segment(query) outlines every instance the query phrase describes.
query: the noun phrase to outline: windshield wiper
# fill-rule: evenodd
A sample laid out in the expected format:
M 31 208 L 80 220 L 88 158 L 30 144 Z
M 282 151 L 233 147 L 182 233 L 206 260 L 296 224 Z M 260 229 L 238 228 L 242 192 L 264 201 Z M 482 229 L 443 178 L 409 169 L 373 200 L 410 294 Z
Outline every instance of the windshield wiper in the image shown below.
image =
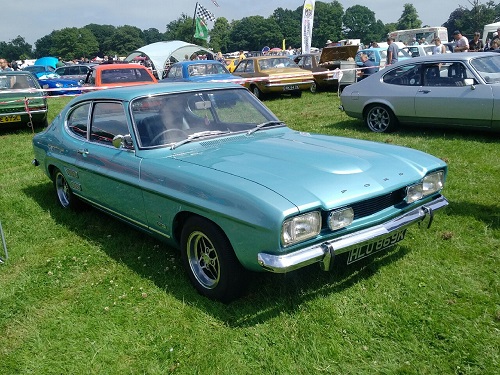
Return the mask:
M 190 142 L 193 140 L 207 136 L 217 135 L 230 133 L 230 131 L 224 131 L 217 130 L 213 131 L 205 131 L 194 133 L 188 136 L 187 138 L 173 144 L 171 147 L 172 150 L 182 145 Z
M 284 124 L 284 122 L 283 121 L 275 120 L 271 120 L 273 121 L 269 121 L 256 125 L 256 127 L 251 129 L 247 132 L 247 135 L 250 135 L 259 130 L 265 127 L 275 125 Z

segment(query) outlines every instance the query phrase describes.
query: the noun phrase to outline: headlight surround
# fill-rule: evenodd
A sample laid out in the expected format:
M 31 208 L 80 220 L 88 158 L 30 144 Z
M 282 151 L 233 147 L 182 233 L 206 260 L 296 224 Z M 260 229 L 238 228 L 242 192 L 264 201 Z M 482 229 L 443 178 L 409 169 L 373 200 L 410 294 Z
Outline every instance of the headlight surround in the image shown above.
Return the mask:
M 282 223 L 281 240 L 284 247 L 289 246 L 299 242 L 301 242 L 314 237 L 320 233 L 321 227 L 321 215 L 319 211 L 315 211 L 293 217 L 286 220 Z
M 331 212 L 328 217 L 328 225 L 331 230 L 337 230 L 346 227 L 352 223 L 354 218 L 354 210 L 350 207 L 337 210 Z
M 424 177 L 421 182 L 418 183 L 407 188 L 406 202 L 411 203 L 430 195 L 440 191 L 444 185 L 444 171 L 438 171 L 429 174 Z

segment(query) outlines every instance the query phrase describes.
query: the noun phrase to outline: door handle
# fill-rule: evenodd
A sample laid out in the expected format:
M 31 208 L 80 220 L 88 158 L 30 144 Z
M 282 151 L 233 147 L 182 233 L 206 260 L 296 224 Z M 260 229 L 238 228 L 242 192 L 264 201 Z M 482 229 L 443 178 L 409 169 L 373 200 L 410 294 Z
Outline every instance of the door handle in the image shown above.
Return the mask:
M 431 92 L 431 90 L 419 90 L 417 91 L 425 94 Z
M 88 149 L 80 149 L 76 151 L 78 152 L 76 153 L 80 154 L 85 157 L 85 155 L 86 157 L 89 153 Z

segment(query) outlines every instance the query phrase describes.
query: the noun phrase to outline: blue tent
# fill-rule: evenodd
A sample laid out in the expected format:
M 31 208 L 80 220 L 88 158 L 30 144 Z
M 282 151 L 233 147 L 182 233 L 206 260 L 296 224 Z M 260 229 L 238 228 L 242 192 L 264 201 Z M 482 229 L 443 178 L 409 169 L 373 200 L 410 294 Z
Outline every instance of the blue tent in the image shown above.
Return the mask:
M 58 59 L 55 57 L 43 57 L 38 59 L 37 59 L 34 64 L 35 65 L 51 66 L 54 68 L 56 68 L 56 64 L 58 63 Z

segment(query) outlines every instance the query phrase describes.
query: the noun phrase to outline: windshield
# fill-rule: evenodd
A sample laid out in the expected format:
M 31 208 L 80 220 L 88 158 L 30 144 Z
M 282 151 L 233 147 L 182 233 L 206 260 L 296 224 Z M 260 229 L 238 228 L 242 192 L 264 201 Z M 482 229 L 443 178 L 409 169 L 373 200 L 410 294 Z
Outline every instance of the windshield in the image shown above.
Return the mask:
M 297 66 L 294 62 L 294 61 L 287 57 L 275 57 L 277 58 L 263 59 L 258 60 L 259 68 L 260 70 L 275 69 L 289 67 L 297 67 Z
M 471 65 L 478 73 L 483 79 L 486 83 L 491 84 L 495 84 L 500 83 L 500 53 L 499 55 L 479 57 L 471 60 Z
M 247 132 L 261 124 L 272 121 L 275 126 L 283 126 L 271 112 L 247 90 L 234 88 L 182 93 L 166 94 L 141 98 L 134 100 L 131 105 L 136 134 L 141 148 L 152 148 L 168 146 L 176 146 L 201 139 L 225 136 L 237 133 Z

